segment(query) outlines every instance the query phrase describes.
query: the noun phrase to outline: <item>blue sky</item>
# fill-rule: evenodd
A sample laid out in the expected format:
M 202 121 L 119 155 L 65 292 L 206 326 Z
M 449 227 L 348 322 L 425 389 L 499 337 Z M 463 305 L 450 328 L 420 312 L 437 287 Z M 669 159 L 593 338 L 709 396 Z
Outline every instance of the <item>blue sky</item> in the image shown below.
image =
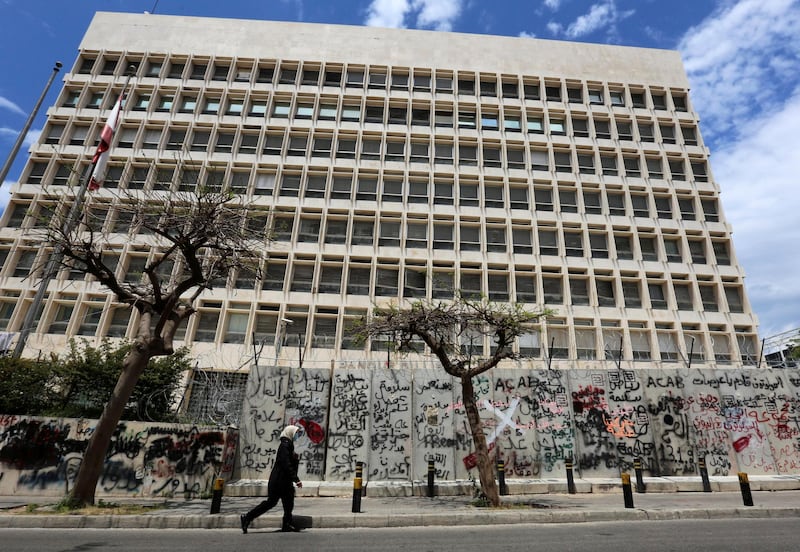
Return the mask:
M 800 326 L 800 253 L 800 194 L 797 190 L 800 183 L 800 0 L 268 0 L 72 0 L 0 0 L 0 160 L 4 161 L 57 60 L 70 67 L 83 34 L 95 11 L 155 12 L 168 14 L 400 27 L 676 49 L 681 52 L 691 83 L 693 105 L 700 115 L 703 136 L 712 153 L 712 170 L 722 189 L 723 207 L 732 226 L 737 258 L 746 270 L 749 299 L 760 320 L 762 337 Z M 25 156 L 21 153 L 0 191 L 0 208 L 7 203 L 9 188 L 19 176 Z M 45 121 L 43 108 L 26 140 L 35 141 Z M 52 104 L 60 88 L 54 85 L 44 104 Z

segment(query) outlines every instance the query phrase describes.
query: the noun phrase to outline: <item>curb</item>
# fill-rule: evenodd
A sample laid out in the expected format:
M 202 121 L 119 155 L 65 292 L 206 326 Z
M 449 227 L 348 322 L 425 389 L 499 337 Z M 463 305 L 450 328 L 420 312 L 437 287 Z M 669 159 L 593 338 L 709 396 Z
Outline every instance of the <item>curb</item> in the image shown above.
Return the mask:
M 755 508 L 740 508 L 653 510 L 636 509 L 614 510 L 492 511 L 462 512 L 434 514 L 409 514 L 367 515 L 359 514 L 311 516 L 311 527 L 324 529 L 490 525 L 503 524 L 570 523 L 632 521 L 660 521 L 686 519 L 766 518 L 785 518 L 800 517 L 800 507 L 774 508 Z M 239 529 L 239 519 L 237 515 L 190 515 L 134 516 L 118 515 L 81 516 L 59 515 L 0 515 L 0 528 L 81 529 Z M 275 525 L 275 520 L 260 520 L 251 525 L 252 529 L 270 529 Z

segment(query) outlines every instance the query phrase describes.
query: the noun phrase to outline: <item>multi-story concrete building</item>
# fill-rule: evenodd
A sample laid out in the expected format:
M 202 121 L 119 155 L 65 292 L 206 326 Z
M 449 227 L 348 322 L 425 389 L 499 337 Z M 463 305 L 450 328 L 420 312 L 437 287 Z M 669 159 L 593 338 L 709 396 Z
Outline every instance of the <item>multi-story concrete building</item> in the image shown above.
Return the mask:
M 114 210 L 128 190 L 179 188 L 220 182 L 255 202 L 246 224 L 273 239 L 265 241 L 263 279 L 245 273 L 231 274 L 226 285 L 203 294 L 183 338 L 204 370 L 234 370 L 252 363 L 255 339 L 261 358 L 310 364 L 386 358 L 387 343 L 357 344 L 347 330 L 348 321 L 378 304 L 452 297 L 454 289 L 495 299 L 551 307 L 558 313 L 517 343 L 527 366 L 540 366 L 550 357 L 553 367 L 656 367 L 691 362 L 698 367 L 739 367 L 757 364 L 757 321 L 749 307 L 738 262 L 690 97 L 687 79 L 678 52 L 518 38 L 344 26 L 109 13 L 95 15 L 39 141 L 35 146 L 1 222 L 0 324 L 18 332 L 40 274 L 31 272 L 49 252 L 30 238 L 43 206 L 75 193 L 70 179 L 89 163 L 105 119 L 121 91 L 128 65 L 137 69 L 112 149 L 107 182 L 86 207 L 106 219 L 105 229 L 112 234 L 118 274 L 137 278 L 151 253 L 147 239 Z M 53 282 L 25 354 L 61 349 L 70 337 L 132 336 L 135 316 L 79 271 L 63 271 Z

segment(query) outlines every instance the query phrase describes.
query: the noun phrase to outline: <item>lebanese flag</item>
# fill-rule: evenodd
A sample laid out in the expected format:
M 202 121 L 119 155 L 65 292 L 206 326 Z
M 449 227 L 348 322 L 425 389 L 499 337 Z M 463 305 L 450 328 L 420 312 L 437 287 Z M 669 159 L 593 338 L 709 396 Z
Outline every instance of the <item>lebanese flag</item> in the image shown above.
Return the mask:
M 100 188 L 105 178 L 106 166 L 108 160 L 110 145 L 115 131 L 118 125 L 122 107 L 125 97 L 124 91 L 115 104 L 109 117 L 102 131 L 96 153 L 93 157 L 92 162 L 94 166 L 88 186 L 89 190 L 94 191 Z

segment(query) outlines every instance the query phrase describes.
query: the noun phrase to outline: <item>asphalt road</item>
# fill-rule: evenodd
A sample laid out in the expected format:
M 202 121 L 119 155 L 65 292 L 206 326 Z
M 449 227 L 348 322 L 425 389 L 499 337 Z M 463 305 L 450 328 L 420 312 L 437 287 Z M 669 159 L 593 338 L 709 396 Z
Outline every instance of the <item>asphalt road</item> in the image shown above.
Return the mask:
M 798 519 L 756 519 L 589 523 L 575 524 L 513 525 L 379 529 L 308 530 L 298 534 L 289 534 L 266 530 L 255 530 L 246 535 L 230 530 L 112 530 L 0 529 L 0 550 L 7 552 L 171 551 L 270 552 L 336 551 L 349 552 L 367 551 L 460 552 L 515 551 L 608 552 L 677 551 L 695 550 L 728 552 L 766 550 L 773 552 L 798 550 Z

